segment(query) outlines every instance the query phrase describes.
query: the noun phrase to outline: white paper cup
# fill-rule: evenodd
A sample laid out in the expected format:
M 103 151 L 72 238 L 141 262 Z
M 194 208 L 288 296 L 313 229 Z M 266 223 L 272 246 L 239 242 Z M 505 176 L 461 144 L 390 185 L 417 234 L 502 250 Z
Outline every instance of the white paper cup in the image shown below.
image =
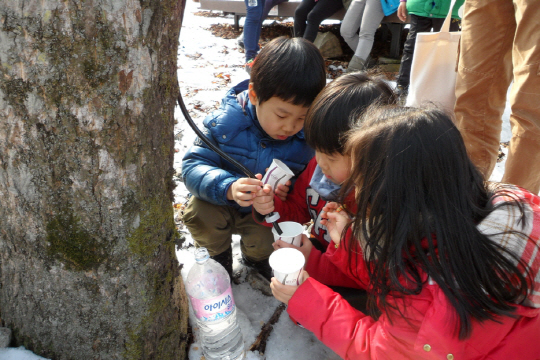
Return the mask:
M 300 285 L 300 278 L 301 272 L 305 263 L 305 259 L 303 255 L 300 251 L 293 248 L 280 248 L 272 253 L 269 259 L 269 263 L 273 270 L 274 277 L 284 285 Z
M 300 247 L 302 243 L 302 235 L 304 231 L 303 225 L 299 223 L 290 221 L 278 223 L 278 224 L 281 229 L 283 233 L 280 235 L 276 232 L 275 228 L 272 228 L 272 232 L 274 236 L 274 241 L 280 240 L 296 246 Z
M 294 173 L 281 161 L 277 159 L 273 159 L 273 160 L 270 166 L 262 179 L 263 184 L 269 184 L 273 190 L 280 184 L 285 184 L 288 180 L 294 176 Z

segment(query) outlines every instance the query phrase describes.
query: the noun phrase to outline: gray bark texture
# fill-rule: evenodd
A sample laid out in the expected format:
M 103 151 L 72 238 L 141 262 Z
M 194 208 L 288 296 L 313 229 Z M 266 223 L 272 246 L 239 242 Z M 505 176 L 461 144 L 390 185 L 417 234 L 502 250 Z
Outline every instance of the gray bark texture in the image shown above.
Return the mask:
M 177 71 L 177 51 L 185 0 L 1 0 L 0 5 L 0 322 L 14 332 L 11 346 L 24 346 L 41 356 L 56 359 L 180 359 L 186 358 L 188 305 L 175 253 L 176 232 L 172 206 L 174 141 L 173 136 L 175 98 L 178 92 Z

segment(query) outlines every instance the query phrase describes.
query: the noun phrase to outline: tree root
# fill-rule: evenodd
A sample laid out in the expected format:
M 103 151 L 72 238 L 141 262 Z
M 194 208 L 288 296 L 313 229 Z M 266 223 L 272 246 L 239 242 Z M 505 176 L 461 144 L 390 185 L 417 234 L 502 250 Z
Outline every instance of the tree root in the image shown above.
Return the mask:
M 273 325 L 278 321 L 281 314 L 287 305 L 281 303 L 276 309 L 270 319 L 263 325 L 259 334 L 256 339 L 250 347 L 248 351 L 258 351 L 261 356 L 265 352 L 267 340 L 270 334 L 273 329 Z

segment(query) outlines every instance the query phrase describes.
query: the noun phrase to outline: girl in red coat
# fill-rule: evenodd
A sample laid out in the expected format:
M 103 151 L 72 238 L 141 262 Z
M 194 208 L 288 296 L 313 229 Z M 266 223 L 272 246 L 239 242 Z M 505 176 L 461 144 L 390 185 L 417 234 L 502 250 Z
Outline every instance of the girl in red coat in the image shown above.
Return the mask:
M 351 166 L 349 156 L 344 153 L 344 136 L 353 127 L 358 115 L 374 102 L 387 104 L 395 102 L 395 96 L 391 88 L 384 80 L 372 77 L 362 72 L 343 74 L 330 83 L 321 91 L 312 104 L 306 115 L 304 126 L 304 133 L 307 144 L 317 151 L 315 156 L 300 175 L 295 183 L 293 190 L 283 200 L 272 192 L 270 185 L 266 185 L 253 200 L 253 207 L 260 215 L 265 215 L 274 211 L 280 213 L 280 221 L 293 221 L 303 224 L 313 220 L 311 234 L 318 249 L 324 252 L 331 240 L 325 226 L 321 224 L 320 214 L 327 201 L 336 201 L 341 185 L 348 176 Z
M 312 252 L 320 255 L 325 252 L 331 239 L 326 228 L 321 222 L 321 212 L 328 201 L 336 201 L 342 184 L 348 177 L 351 167 L 350 158 L 344 151 L 344 136 L 353 126 L 359 115 L 370 105 L 376 102 L 386 104 L 395 103 L 395 96 L 391 88 L 384 80 L 370 76 L 362 72 L 344 74 L 327 85 L 316 98 L 307 113 L 304 126 L 304 133 L 307 144 L 317 151 L 315 156 L 298 178 L 293 189 L 284 200 L 274 194 L 268 184 L 259 192 L 253 202 L 254 209 L 263 216 L 274 211 L 280 213 L 280 221 L 293 221 L 303 224 L 313 220 L 311 231 L 311 241 L 316 249 Z M 355 280 L 342 276 L 333 276 L 323 281 L 327 285 L 332 286 L 358 307 L 363 307 L 364 301 L 359 299 L 346 288 L 357 287 Z M 310 271 L 310 263 L 306 269 Z
M 333 210 L 336 206 L 328 206 L 327 227 L 336 246 L 332 246 L 319 261 L 339 268 L 341 272 L 366 284 L 369 296 L 367 315 L 352 308 L 338 295 L 306 273 L 300 287 L 284 286 L 273 278 L 271 286 L 276 298 L 288 304 L 288 313 L 345 359 L 540 359 L 540 244 L 540 198 L 522 189 L 508 185 L 486 183 L 467 155 L 461 135 L 448 115 L 437 109 L 390 107 L 370 109 L 349 136 L 345 150 L 351 156 L 353 167 L 344 189 L 355 189 L 357 211 L 351 219 Z

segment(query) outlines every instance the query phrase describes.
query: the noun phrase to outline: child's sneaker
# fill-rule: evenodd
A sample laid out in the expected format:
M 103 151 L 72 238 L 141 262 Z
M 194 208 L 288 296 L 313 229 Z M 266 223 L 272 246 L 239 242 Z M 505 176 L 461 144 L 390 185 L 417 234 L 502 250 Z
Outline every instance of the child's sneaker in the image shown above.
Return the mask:
M 244 66 L 244 67 L 246 71 L 249 75 L 251 74 L 251 70 L 254 62 L 254 59 L 250 59 Z

